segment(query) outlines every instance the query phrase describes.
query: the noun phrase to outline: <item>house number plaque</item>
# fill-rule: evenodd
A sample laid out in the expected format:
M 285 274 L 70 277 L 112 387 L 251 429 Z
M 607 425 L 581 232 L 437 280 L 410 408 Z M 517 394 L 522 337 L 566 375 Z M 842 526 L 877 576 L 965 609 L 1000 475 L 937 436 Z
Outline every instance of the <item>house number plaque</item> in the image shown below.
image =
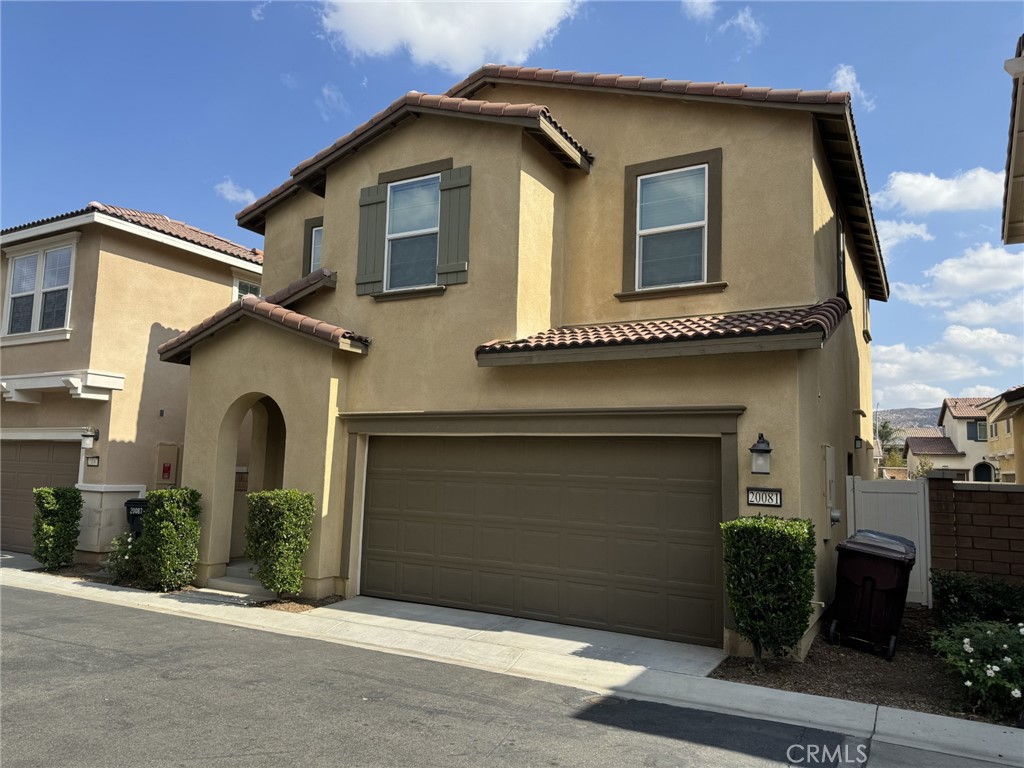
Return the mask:
M 748 506 L 757 506 L 782 507 L 782 493 L 781 489 L 771 488 L 753 488 L 747 487 L 747 502 Z

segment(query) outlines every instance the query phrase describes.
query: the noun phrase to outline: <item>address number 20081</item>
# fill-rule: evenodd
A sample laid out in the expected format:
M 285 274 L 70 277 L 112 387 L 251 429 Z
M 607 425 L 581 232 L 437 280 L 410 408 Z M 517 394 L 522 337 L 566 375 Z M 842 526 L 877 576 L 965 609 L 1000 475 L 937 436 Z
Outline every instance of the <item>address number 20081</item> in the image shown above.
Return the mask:
M 750 506 L 762 506 L 781 507 L 782 503 L 782 494 L 781 489 L 749 488 L 747 490 L 748 498 L 746 503 Z

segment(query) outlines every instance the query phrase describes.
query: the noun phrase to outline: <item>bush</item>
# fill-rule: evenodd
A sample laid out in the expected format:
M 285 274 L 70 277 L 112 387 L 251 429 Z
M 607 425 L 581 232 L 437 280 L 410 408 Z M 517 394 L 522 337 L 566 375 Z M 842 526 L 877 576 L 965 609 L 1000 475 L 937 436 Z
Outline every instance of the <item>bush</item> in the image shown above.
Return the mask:
M 34 544 L 33 557 L 37 560 L 48 570 L 64 567 L 72 564 L 80 532 L 81 513 L 83 501 L 80 491 L 72 487 L 44 487 L 33 489 L 35 509 L 33 520 L 33 538 Z
M 931 575 L 934 616 L 941 626 L 946 627 L 977 621 L 1024 622 L 1024 584 L 1010 584 L 995 578 L 969 573 L 946 571 L 933 569 Z
M 106 566 L 115 582 L 132 582 L 145 589 L 168 591 L 180 589 L 195 579 L 200 533 L 199 517 L 201 493 L 191 488 L 178 488 L 149 492 L 146 497 L 147 505 L 142 517 L 142 532 L 136 540 L 128 533 L 114 539 L 112 552 Z
M 946 662 L 962 679 L 965 700 L 971 709 L 994 717 L 1018 719 L 1024 715 L 1022 707 L 1022 691 L 1024 687 L 1024 622 L 1015 624 L 997 622 L 971 622 L 954 626 L 939 634 L 933 642 L 933 647 L 944 656 Z
M 265 588 L 278 594 L 297 594 L 301 592 L 304 574 L 302 561 L 308 547 L 315 507 L 313 494 L 291 489 L 252 492 L 248 494 L 249 516 L 245 531 L 247 556 L 253 560 L 256 566 L 255 575 Z
M 734 615 L 738 632 L 753 644 L 755 669 L 762 669 L 762 650 L 779 656 L 784 655 L 801 639 L 808 626 L 814 589 L 815 544 L 813 522 L 803 519 L 787 519 L 771 516 L 740 517 L 722 524 L 724 544 L 725 578 L 730 607 Z

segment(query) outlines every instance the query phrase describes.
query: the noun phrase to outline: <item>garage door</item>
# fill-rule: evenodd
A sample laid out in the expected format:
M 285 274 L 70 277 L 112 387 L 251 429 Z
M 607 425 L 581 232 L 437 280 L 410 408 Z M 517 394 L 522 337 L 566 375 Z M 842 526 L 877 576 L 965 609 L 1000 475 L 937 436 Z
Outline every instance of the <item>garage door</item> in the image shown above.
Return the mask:
M 715 646 L 722 644 L 721 511 L 719 441 L 692 438 L 394 437 L 370 437 L 364 520 L 361 594 L 463 608 Z
M 72 486 L 77 484 L 81 449 L 77 442 L 3 441 L 0 445 L 0 525 L 0 545 L 3 549 L 22 552 L 31 552 L 33 548 L 32 525 L 34 510 L 33 488 L 40 487 Z

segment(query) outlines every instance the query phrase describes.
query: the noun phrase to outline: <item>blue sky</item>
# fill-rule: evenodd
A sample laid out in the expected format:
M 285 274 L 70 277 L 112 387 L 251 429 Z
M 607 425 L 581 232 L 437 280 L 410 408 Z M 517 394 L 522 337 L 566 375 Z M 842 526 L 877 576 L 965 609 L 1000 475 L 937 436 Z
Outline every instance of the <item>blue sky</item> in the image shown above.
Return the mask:
M 933 407 L 948 395 L 990 395 L 1024 381 L 1024 248 L 1000 244 L 1000 219 L 1011 88 L 1003 67 L 1024 27 L 1024 3 L 656 2 L 383 3 L 261 2 L 3 2 L 0 8 L 0 217 L 5 227 L 80 208 L 92 200 L 166 214 L 248 245 L 262 246 L 261 238 L 235 226 L 234 213 L 287 178 L 290 169 L 408 91 L 442 92 L 482 63 L 491 62 L 789 88 L 850 90 L 875 213 L 894 296 L 887 304 L 873 303 L 874 391 L 880 407 Z

